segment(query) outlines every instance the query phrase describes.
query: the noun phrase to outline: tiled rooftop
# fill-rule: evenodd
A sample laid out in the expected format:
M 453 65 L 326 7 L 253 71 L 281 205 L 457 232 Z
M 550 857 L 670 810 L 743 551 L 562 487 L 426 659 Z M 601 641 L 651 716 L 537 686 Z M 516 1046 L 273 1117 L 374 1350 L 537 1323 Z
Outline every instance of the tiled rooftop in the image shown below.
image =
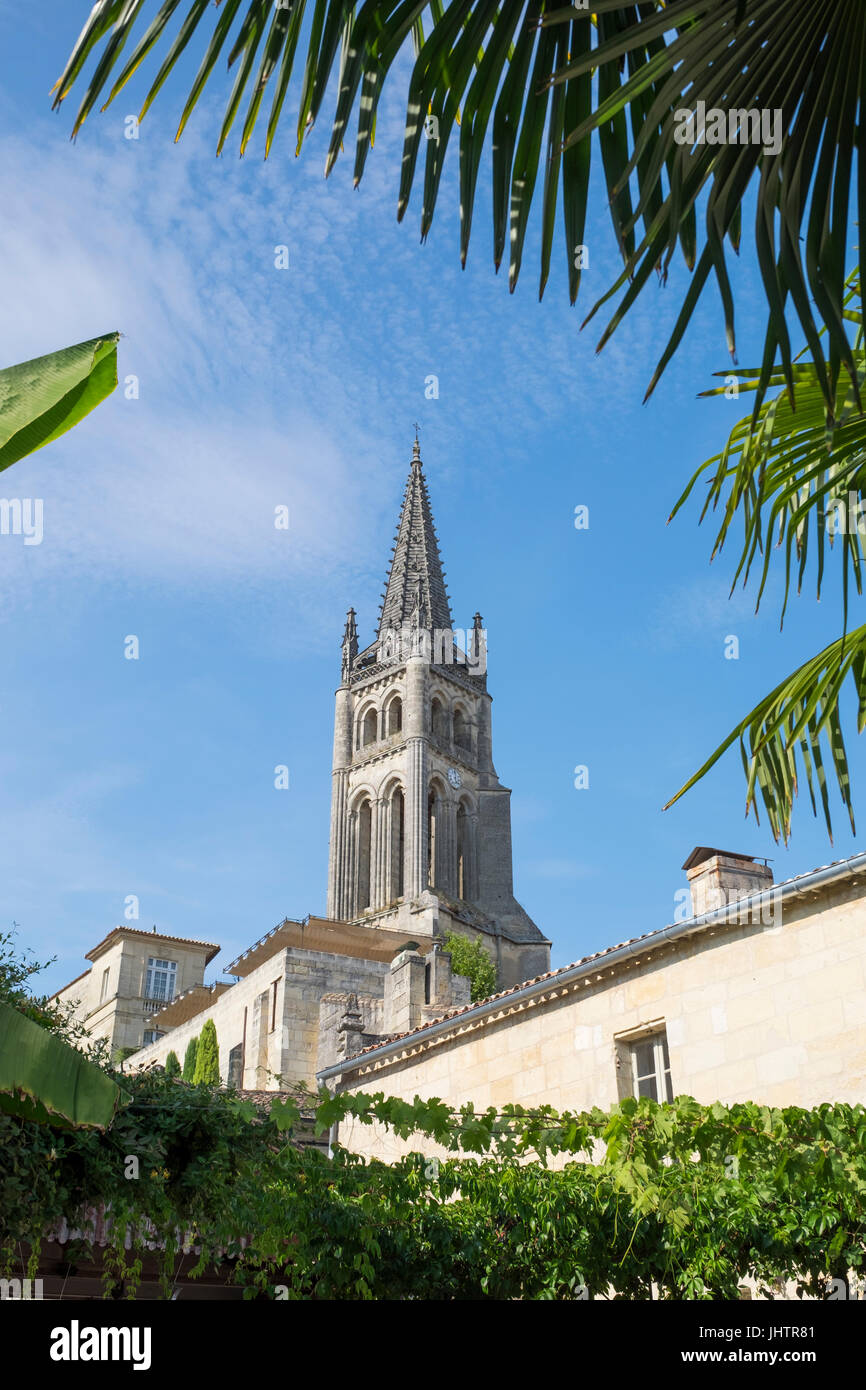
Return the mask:
M 109 943 L 119 934 L 136 936 L 151 940 L 155 943 L 161 941 L 173 942 L 202 948 L 207 951 L 206 963 L 210 962 L 218 953 L 221 948 L 218 944 L 201 941 L 128 926 L 116 926 L 89 952 L 85 954 L 85 959 L 92 959 Z
M 662 936 L 671 924 L 631 938 L 588 955 L 555 970 L 539 975 L 507 989 L 487 997 L 445 1012 L 436 1020 L 419 1025 L 405 1033 L 393 1035 L 363 1049 L 357 1054 L 356 1058 L 375 1051 L 388 1043 L 421 1034 L 440 1023 L 454 1019 L 501 999 L 505 1000 L 532 985 L 557 978 L 578 967 L 599 961 L 623 948 L 642 942 L 652 943 L 654 939 Z M 859 853 L 772 884 L 762 892 L 782 889 L 799 882 L 807 880 L 831 868 L 839 867 L 860 858 Z M 744 896 L 741 902 L 748 902 L 751 896 L 762 896 L 758 894 Z

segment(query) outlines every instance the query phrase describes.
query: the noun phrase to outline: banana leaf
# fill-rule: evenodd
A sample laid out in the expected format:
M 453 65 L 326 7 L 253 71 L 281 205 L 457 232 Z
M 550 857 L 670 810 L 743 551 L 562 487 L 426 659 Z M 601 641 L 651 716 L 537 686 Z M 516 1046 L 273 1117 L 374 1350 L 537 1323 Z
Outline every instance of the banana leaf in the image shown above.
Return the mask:
M 75 1049 L 7 1004 L 0 1002 L 0 1112 L 62 1128 L 108 1128 L 120 1106 L 131 1098 L 113 1080 Z
M 117 347 L 119 332 L 109 334 L 0 370 L 0 471 L 52 441 L 75 425 L 113 391 L 117 384 Z

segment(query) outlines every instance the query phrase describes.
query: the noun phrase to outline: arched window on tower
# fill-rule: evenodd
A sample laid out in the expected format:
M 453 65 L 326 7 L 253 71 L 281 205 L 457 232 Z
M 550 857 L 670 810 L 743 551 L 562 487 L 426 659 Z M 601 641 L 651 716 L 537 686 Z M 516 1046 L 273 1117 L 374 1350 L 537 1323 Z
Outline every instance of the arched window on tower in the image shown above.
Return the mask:
M 434 697 L 431 704 L 431 731 L 434 736 L 440 738 L 445 738 L 447 733 L 447 717 L 445 709 L 438 697 Z
M 377 742 L 377 711 L 372 707 L 366 714 L 363 720 L 361 746 L 365 746 Z
M 467 900 L 469 895 L 468 878 L 468 857 L 467 820 L 465 807 L 462 802 L 458 807 L 456 819 L 457 897 L 461 900 Z
M 393 793 L 391 799 L 390 830 L 390 901 L 394 902 L 403 896 L 404 892 L 404 797 L 402 789 L 398 787 Z
M 432 887 L 436 886 L 437 879 L 436 872 L 437 846 L 437 822 L 439 818 L 439 799 L 434 789 L 431 789 L 428 796 L 427 839 L 428 861 L 428 886 Z
M 357 913 L 362 912 L 370 906 L 371 896 L 371 846 L 372 810 L 370 800 L 366 799 L 358 811 L 357 827 Z
M 387 717 L 388 718 L 387 731 L 389 736 L 401 732 L 402 728 L 402 701 L 399 697 L 395 697 L 389 705 Z
M 459 707 L 455 709 L 453 718 L 454 742 L 456 746 L 466 750 L 470 749 L 471 743 L 469 725 L 463 710 Z

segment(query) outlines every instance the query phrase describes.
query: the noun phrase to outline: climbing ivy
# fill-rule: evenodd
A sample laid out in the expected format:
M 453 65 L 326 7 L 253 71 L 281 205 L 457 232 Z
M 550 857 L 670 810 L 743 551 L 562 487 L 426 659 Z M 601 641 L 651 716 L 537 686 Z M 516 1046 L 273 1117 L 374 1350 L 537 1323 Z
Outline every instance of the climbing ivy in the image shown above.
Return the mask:
M 194 1274 L 217 1268 L 253 1296 L 299 1299 L 732 1299 L 746 1276 L 768 1289 L 779 1279 L 797 1279 L 800 1290 L 822 1296 L 831 1281 L 862 1270 L 866 1248 L 866 1108 L 830 1103 L 815 1108 L 703 1105 L 686 1096 L 665 1104 L 630 1097 L 608 1111 L 558 1112 L 550 1107 L 455 1108 L 436 1098 L 406 1100 L 375 1094 L 280 1093 L 261 1105 L 215 1084 L 192 1085 L 156 1069 L 121 1076 L 130 1099 L 107 1130 L 62 1130 L 0 1113 L 0 1275 L 36 1275 L 41 1245 L 65 1221 L 86 1231 L 96 1213 L 108 1217 L 108 1244 L 102 1251 L 106 1295 L 134 1297 L 146 1252 L 158 1251 L 163 1289 L 169 1297 L 184 1245 L 195 1248 Z M 331 1155 L 310 1143 L 315 1134 L 345 1136 L 349 1125 L 382 1125 L 405 1144 L 406 1154 L 388 1165 L 335 1144 Z M 27 979 L 0 967 L 0 994 L 41 1017 L 42 1025 L 62 1032 L 65 1021 L 28 992 Z
M 105 1268 L 106 1290 L 133 1296 L 145 1246 L 161 1245 L 162 1279 L 168 1293 L 184 1241 L 198 1248 L 197 1272 L 218 1266 L 253 1295 L 295 1298 L 402 1299 L 734 1298 L 747 1275 L 768 1287 L 778 1278 L 798 1278 L 801 1288 L 820 1295 L 830 1280 L 861 1269 L 866 1245 L 866 1111 L 860 1106 L 772 1109 L 752 1104 L 702 1106 L 686 1096 L 663 1106 L 648 1099 L 626 1100 L 612 1110 L 559 1115 L 551 1109 L 456 1110 L 435 1099 L 406 1102 L 379 1094 L 305 1098 L 315 1109 L 315 1130 L 324 1135 L 335 1122 L 382 1123 L 412 1146 L 412 1137 L 438 1145 L 440 1160 L 410 1152 L 392 1164 L 363 1158 L 337 1145 L 332 1154 L 302 1145 L 304 1097 L 280 1096 L 264 1108 L 216 1087 L 192 1087 L 156 1071 L 123 1077 L 133 1099 L 107 1132 L 61 1132 L 0 1115 L 0 1225 L 10 1274 L 25 1243 L 37 1259 L 40 1242 L 64 1218 L 77 1227 L 95 1208 L 110 1209 L 112 1226 Z

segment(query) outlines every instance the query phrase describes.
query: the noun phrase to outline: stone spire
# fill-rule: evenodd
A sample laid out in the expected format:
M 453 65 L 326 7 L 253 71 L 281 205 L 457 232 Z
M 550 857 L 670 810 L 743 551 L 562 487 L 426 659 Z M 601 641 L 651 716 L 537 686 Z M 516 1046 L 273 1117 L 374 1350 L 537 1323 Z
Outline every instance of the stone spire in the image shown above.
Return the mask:
M 469 657 L 474 669 L 481 677 L 486 689 L 487 651 L 486 633 L 483 627 L 483 620 L 480 612 L 476 611 L 473 620 L 473 627 L 469 639 Z
M 349 609 L 342 642 L 342 679 L 344 683 L 348 681 L 351 673 L 352 666 L 358 654 L 358 640 L 355 609 Z
M 415 1027 L 425 1007 L 425 951 L 411 948 L 453 928 L 485 940 L 488 950 L 495 947 L 499 984 L 504 988 L 549 970 L 549 943 L 513 895 L 510 790 L 499 782 L 492 758 L 491 699 L 486 688 L 486 635 L 481 614 L 476 612 L 463 649 L 455 640 L 417 433 L 375 641 L 359 652 L 355 615 L 350 609 L 343 638 L 343 680 L 335 694 L 328 902 L 328 919 L 396 932 L 408 943 L 385 977 L 385 1029 L 392 1032 L 393 1010 L 402 999 L 412 1015 L 404 1027 Z M 372 1024 L 368 1009 L 349 994 L 337 1030 L 343 1057 L 360 1053 Z M 439 989 L 431 970 L 430 1007 L 440 1008 Z
M 435 630 L 450 630 L 452 626 L 450 609 L 420 452 L 420 446 L 416 436 L 391 565 L 381 611 L 377 641 L 389 630 L 400 630 L 405 625 Z

